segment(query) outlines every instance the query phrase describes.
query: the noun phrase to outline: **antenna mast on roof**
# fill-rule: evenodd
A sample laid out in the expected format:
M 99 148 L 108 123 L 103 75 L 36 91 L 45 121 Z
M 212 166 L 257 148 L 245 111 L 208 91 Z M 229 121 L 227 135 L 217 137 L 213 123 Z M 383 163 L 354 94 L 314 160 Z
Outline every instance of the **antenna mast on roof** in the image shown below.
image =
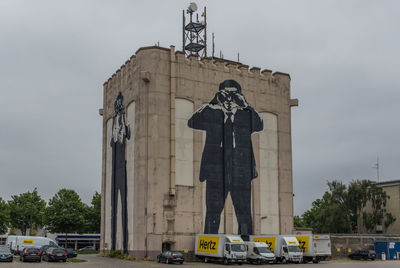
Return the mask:
M 373 168 L 375 168 L 377 171 L 377 181 L 379 184 L 379 167 L 380 169 L 379 161 L 379 157 L 377 157 L 377 161 Z
M 186 56 L 193 55 L 203 57 L 207 57 L 207 36 L 206 7 L 204 7 L 204 11 L 201 16 L 204 17 L 204 21 L 202 22 L 198 20 L 198 14 L 196 14 L 196 22 L 193 22 L 193 13 L 197 11 L 197 5 L 192 2 L 187 9 L 186 12 L 189 16 L 190 22 L 186 24 L 185 10 L 183 10 L 183 45 L 182 49 Z

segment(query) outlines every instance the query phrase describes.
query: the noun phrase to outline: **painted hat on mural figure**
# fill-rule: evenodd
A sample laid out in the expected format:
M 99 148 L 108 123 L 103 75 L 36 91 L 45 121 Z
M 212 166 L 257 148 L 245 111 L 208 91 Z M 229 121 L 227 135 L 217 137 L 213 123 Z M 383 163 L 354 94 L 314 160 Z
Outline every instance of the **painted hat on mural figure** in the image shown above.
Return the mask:
M 116 114 L 118 114 L 124 112 L 123 99 L 124 99 L 122 94 L 123 93 L 119 92 L 115 100 L 114 105 L 114 109 Z
M 221 83 L 220 82 L 219 89 L 219 90 L 223 90 L 227 88 L 236 88 L 237 90 L 236 92 L 240 94 L 241 94 L 241 87 L 239 83 L 234 80 L 226 80 Z

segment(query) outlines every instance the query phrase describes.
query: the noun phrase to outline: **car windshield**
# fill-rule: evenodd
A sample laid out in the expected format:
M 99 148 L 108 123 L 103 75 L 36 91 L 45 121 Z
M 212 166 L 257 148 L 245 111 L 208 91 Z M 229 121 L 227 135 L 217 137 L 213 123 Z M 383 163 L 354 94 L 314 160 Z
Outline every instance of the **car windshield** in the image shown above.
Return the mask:
M 51 252 L 56 253 L 60 253 L 64 254 L 65 252 L 65 250 L 61 248 L 56 248 Z
M 182 254 L 178 252 L 174 252 L 171 254 L 175 257 L 182 257 Z
M 260 253 L 271 253 L 271 250 L 267 247 L 258 247 L 259 254 Z
M 11 253 L 9 249 L 7 248 L 0 248 L 0 253 L 6 254 L 10 254 Z
M 231 244 L 231 250 L 235 252 L 245 252 L 246 250 L 245 245 L 243 244 Z
M 288 246 L 289 253 L 290 252 L 301 252 L 301 250 L 299 246 Z
M 35 253 L 35 254 L 39 252 L 41 250 L 37 248 L 28 248 L 26 251 L 30 253 Z

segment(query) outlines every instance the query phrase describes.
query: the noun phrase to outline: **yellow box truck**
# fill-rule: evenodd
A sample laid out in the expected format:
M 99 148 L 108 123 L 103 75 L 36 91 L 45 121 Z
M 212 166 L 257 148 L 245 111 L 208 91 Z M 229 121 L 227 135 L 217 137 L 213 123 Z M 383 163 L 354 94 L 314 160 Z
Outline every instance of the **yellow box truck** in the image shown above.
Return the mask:
M 195 255 L 200 258 L 204 260 L 204 262 L 221 262 L 225 264 L 236 263 L 241 264 L 246 262 L 246 247 L 244 242 L 239 235 L 213 234 L 197 234 L 195 241 Z

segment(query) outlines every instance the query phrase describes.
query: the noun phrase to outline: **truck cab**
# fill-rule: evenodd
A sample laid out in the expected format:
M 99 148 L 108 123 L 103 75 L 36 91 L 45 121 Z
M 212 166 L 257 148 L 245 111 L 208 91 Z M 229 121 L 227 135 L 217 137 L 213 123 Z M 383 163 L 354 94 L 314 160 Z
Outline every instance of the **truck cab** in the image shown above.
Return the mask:
M 280 257 L 280 261 L 283 263 L 290 262 L 299 263 L 301 262 L 303 258 L 303 254 L 299 245 L 299 243 L 295 237 L 287 237 L 283 236 L 279 238 L 281 243 L 280 253 L 281 251 Z
M 251 263 L 263 264 L 264 263 L 275 263 L 276 261 L 275 255 L 271 251 L 267 244 L 263 242 L 244 242 L 246 243 L 247 255 L 247 261 Z
M 246 247 L 243 241 L 240 237 L 227 235 L 225 238 L 224 253 L 224 263 L 227 264 L 232 262 L 235 263 L 242 263 L 246 262 Z

